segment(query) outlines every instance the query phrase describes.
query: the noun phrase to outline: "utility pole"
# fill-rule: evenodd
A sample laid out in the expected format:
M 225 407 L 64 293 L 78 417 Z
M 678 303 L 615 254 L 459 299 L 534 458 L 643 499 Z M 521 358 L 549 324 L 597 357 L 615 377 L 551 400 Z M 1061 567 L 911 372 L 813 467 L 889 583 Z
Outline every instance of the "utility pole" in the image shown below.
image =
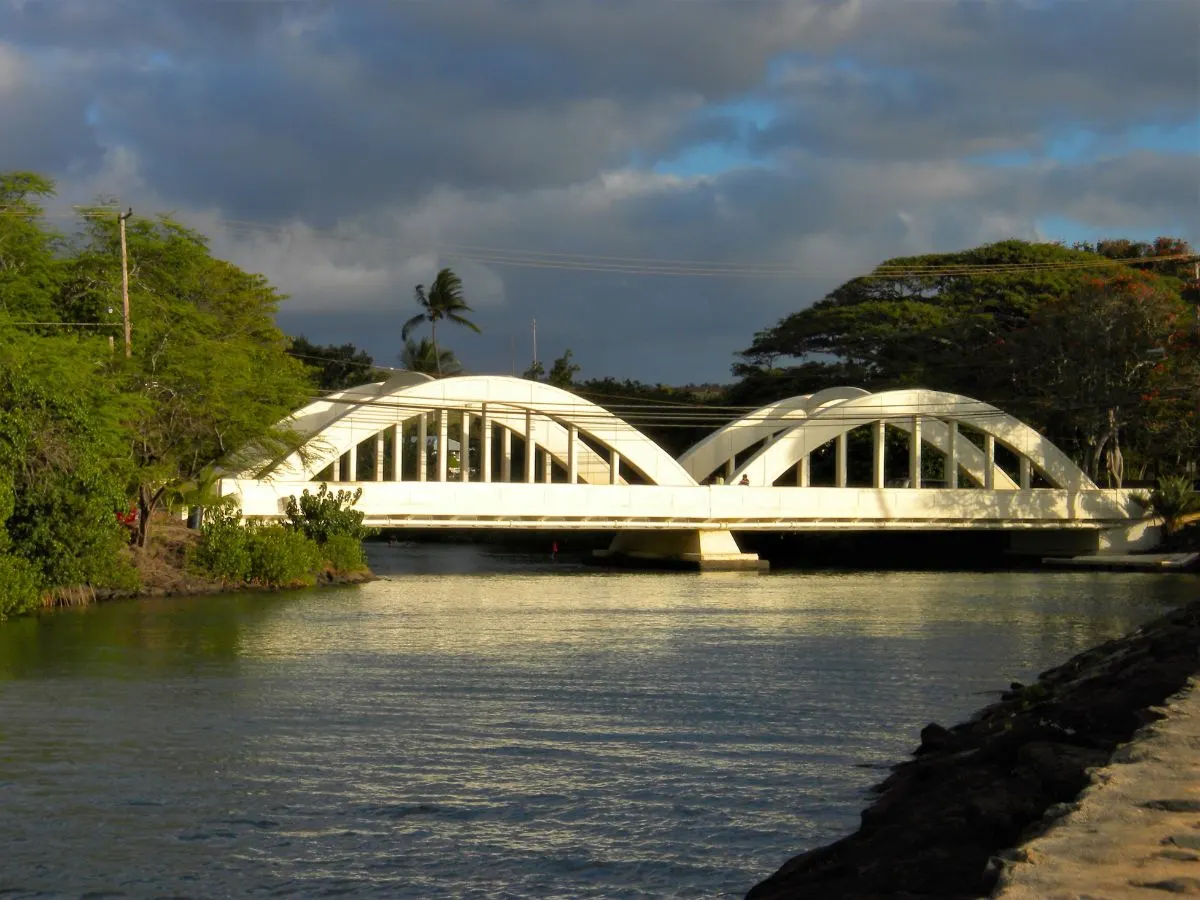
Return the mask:
M 130 307 L 128 285 L 128 268 L 126 234 L 126 222 L 132 215 L 132 207 L 126 213 L 118 215 L 120 238 L 122 273 L 122 292 L 125 358 L 131 358 L 131 330 Z

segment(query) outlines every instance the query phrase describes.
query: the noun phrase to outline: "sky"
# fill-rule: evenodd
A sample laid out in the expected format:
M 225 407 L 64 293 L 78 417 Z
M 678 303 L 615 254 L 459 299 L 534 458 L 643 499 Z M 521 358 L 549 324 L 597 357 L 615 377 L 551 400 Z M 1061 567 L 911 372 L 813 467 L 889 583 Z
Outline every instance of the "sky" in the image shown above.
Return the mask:
M 1200 246 L 1200 3 L 1195 0 L 342 0 L 0 0 L 0 169 L 31 169 L 58 179 L 60 210 L 108 196 L 144 215 L 166 211 L 209 235 L 214 252 L 268 278 L 289 296 L 278 317 L 281 328 L 319 343 L 355 343 L 384 365 L 398 365 L 401 324 L 416 311 L 412 288 L 448 265 L 460 275 L 482 335 L 444 327 L 438 334 L 471 372 L 521 372 L 530 362 L 532 321 L 545 365 L 570 347 L 585 376 L 671 383 L 728 382 L 734 356 L 762 330 L 887 258 L 966 248 L 1008 238 L 1067 241 L 1172 235 Z

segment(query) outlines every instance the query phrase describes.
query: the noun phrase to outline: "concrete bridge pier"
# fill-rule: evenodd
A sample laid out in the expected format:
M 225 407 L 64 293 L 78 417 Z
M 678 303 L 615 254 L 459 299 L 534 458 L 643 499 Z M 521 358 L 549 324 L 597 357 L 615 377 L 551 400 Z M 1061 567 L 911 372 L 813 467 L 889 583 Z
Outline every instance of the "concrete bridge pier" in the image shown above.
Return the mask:
M 646 530 L 619 532 L 608 549 L 594 552 L 594 560 L 603 564 L 645 567 L 684 568 L 705 571 L 759 571 L 768 568 L 768 562 L 760 559 L 756 553 L 742 553 L 729 530 L 689 529 L 685 530 Z

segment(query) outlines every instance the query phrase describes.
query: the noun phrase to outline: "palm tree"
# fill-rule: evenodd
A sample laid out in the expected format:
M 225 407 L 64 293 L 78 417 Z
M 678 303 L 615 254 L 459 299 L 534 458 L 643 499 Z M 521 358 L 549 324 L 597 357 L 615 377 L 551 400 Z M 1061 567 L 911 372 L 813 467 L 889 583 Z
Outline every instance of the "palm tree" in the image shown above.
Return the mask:
M 419 342 L 406 337 L 404 349 L 399 358 L 405 369 L 426 374 L 442 374 L 453 375 L 461 372 L 461 366 L 451 350 L 437 351 L 429 339 L 423 337 Z
M 1167 536 L 1171 536 L 1181 529 L 1189 520 L 1192 514 L 1200 511 L 1200 497 L 1193 489 L 1192 479 L 1181 476 L 1172 476 L 1159 479 L 1158 485 L 1148 497 L 1143 494 L 1135 495 L 1134 499 L 1151 510 L 1153 515 L 1161 519 Z
M 413 329 L 426 320 L 430 323 L 433 354 L 437 375 L 442 375 L 441 356 L 436 339 L 436 324 L 443 319 L 468 327 L 479 334 L 482 330 L 462 314 L 473 311 L 463 297 L 461 279 L 448 268 L 443 268 L 438 273 L 427 293 L 424 285 L 418 284 L 414 290 L 415 299 L 423 311 L 407 321 L 402 328 L 402 339 L 407 340 Z

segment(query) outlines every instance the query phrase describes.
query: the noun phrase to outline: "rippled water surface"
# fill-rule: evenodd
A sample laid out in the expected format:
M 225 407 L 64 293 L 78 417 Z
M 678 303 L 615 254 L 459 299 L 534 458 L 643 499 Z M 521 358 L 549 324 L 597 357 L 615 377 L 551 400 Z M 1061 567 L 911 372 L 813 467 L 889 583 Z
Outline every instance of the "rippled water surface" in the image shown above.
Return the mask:
M 616 574 L 447 546 L 375 548 L 375 566 L 387 579 L 362 587 L 288 594 L 121 603 L 0 624 L 0 895 L 92 896 L 683 897 L 738 896 L 794 853 L 852 830 L 878 768 L 907 754 L 926 721 L 957 722 L 1001 689 L 1194 595 L 1196 581 L 1182 576 L 1099 574 Z

